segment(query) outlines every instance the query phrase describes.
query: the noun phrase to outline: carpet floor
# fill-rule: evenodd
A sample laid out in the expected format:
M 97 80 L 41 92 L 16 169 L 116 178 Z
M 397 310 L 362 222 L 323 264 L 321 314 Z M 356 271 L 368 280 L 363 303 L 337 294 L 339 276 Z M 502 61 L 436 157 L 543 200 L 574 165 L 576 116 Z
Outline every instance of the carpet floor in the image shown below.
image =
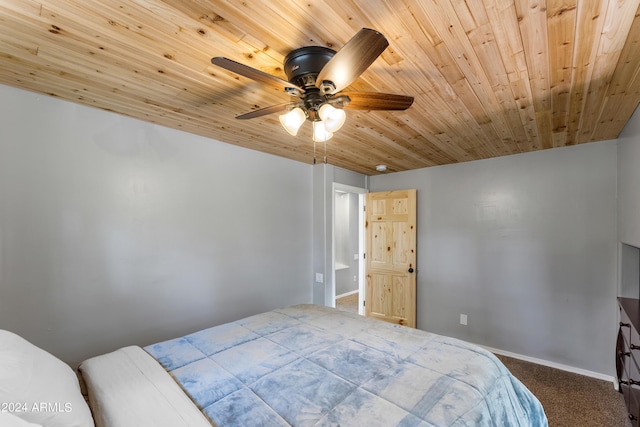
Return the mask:
M 496 355 L 518 379 L 537 397 L 544 407 L 550 427 L 567 427 L 571 426 L 590 427 L 631 427 L 629 421 L 623 395 L 615 390 L 611 382 L 597 379 L 504 356 Z

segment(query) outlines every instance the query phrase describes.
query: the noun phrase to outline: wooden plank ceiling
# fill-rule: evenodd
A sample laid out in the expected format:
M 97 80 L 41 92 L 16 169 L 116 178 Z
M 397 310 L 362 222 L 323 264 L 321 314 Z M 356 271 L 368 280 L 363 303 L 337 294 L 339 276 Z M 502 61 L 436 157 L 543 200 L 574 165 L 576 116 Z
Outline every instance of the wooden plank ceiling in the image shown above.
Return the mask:
M 0 83 L 22 88 L 307 163 L 313 162 L 314 150 L 309 122 L 295 138 L 284 131 L 276 114 L 250 120 L 235 120 L 236 115 L 290 100 L 288 95 L 210 64 L 212 56 L 223 56 L 285 79 L 281 62 L 292 49 L 309 45 L 323 45 L 338 50 L 361 28 L 374 28 L 385 35 L 391 45 L 348 89 L 414 95 L 414 105 L 406 111 L 347 111 L 347 122 L 326 145 L 326 160 L 333 165 L 374 176 L 376 164 L 384 164 L 393 172 L 616 138 L 640 101 L 640 33 L 639 0 L 314 0 L 240 0 L 0 0 Z M 323 161 L 325 146 L 317 145 L 318 161 Z

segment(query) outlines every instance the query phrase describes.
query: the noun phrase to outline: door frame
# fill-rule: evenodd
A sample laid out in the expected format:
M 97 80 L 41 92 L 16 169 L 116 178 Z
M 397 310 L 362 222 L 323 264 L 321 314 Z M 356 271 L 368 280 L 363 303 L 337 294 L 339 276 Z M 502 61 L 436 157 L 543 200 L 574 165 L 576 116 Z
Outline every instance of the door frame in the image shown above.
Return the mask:
M 359 315 L 364 315 L 364 308 L 363 304 L 365 287 L 365 279 L 366 275 L 365 271 L 364 254 L 365 225 L 364 208 L 364 195 L 370 191 L 365 188 L 332 182 L 331 203 L 332 208 L 331 213 L 331 234 L 332 238 L 331 257 L 331 297 L 330 306 L 335 308 L 336 292 L 335 269 L 335 244 L 336 240 L 335 235 L 335 220 L 336 216 L 335 207 L 336 209 L 335 200 L 336 192 L 340 191 L 349 193 L 358 194 L 358 255 L 359 267 L 358 288 L 359 292 L 358 311 Z

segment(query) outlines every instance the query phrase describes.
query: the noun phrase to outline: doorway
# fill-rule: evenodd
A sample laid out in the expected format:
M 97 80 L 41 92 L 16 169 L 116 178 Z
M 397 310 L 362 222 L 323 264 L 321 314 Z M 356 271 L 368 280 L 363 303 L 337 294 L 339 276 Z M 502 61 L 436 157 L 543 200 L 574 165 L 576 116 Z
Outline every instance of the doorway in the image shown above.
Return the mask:
M 364 282 L 364 195 L 367 189 L 334 183 L 333 188 L 333 227 L 332 270 L 333 278 L 331 282 L 334 307 L 346 311 L 357 313 L 363 315 Z

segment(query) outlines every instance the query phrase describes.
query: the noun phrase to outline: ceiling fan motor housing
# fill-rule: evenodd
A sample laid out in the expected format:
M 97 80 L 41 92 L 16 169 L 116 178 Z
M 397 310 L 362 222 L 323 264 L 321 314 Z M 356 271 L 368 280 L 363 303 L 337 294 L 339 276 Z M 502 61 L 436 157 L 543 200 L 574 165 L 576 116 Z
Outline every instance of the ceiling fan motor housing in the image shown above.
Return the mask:
M 326 47 L 320 46 L 308 46 L 293 50 L 284 58 L 284 70 L 289 82 L 297 85 L 306 89 L 311 87 L 315 87 L 315 81 L 317 76 L 329 60 L 335 55 L 336 51 Z

